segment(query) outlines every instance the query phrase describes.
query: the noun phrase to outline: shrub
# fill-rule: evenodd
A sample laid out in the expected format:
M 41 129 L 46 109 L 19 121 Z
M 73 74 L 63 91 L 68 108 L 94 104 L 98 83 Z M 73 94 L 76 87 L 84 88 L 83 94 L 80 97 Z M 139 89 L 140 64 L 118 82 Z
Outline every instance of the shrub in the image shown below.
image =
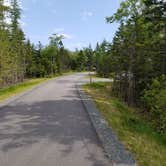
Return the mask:
M 155 125 L 159 131 L 166 134 L 166 75 L 164 75 L 159 78 L 154 79 L 152 82 L 152 83 L 147 90 L 145 90 L 143 95 L 142 100 L 143 101 L 146 108 L 152 116 L 152 118 L 154 122 Z

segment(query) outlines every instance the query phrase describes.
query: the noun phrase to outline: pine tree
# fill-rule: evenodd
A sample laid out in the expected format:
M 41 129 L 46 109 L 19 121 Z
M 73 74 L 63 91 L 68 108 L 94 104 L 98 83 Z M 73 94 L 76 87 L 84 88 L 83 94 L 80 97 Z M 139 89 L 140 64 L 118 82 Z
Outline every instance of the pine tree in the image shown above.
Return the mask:
M 21 16 L 21 11 L 18 4 L 17 0 L 11 0 L 11 44 L 13 56 L 12 55 L 13 61 L 13 68 L 14 82 L 22 81 L 24 77 L 25 69 L 25 62 L 24 45 L 24 34 L 20 27 L 19 22 Z
M 1 47 L 0 52 L 0 87 L 1 87 L 5 86 L 7 81 L 8 81 L 8 76 L 10 75 L 9 71 L 10 67 L 10 54 L 9 50 L 10 46 L 9 48 L 10 43 L 9 38 L 9 32 L 6 22 L 6 16 L 9 11 L 9 7 L 8 7 L 4 5 L 4 1 L 2 0 L 0 0 L 0 49 Z

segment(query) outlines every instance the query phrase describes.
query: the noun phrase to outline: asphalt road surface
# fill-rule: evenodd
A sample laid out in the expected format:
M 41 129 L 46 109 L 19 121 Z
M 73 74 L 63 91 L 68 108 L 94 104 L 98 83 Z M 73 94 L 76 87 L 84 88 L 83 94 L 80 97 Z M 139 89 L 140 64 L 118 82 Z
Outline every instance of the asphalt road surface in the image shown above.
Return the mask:
M 0 166 L 110 166 L 111 164 L 109 160 L 106 156 L 100 143 L 93 127 L 80 99 L 75 86 L 76 82 L 82 82 L 86 81 L 85 76 L 88 75 L 84 73 L 72 74 L 74 75 L 60 77 L 47 83 L 18 99 L 5 107 L 0 109 Z

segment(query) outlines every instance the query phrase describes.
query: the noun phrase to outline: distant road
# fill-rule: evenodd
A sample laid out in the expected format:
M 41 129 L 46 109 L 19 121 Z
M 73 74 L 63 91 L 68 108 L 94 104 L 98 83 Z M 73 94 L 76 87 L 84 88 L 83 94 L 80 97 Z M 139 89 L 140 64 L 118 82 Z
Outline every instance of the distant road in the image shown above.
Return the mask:
M 18 99 L 4 108 L 0 108 L 0 166 L 110 166 L 111 164 L 108 158 L 106 157 L 104 152 L 93 127 L 78 95 L 75 86 L 76 82 L 86 82 L 87 73 L 79 73 L 68 76 L 64 76 L 51 81 Z

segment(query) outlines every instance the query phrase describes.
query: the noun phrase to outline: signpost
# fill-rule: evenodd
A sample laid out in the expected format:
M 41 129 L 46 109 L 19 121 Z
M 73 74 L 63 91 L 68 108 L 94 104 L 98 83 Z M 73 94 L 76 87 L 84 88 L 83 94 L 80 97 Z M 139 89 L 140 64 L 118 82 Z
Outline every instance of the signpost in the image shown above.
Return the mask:
M 89 71 L 90 84 L 92 84 L 92 78 L 91 71 Z

